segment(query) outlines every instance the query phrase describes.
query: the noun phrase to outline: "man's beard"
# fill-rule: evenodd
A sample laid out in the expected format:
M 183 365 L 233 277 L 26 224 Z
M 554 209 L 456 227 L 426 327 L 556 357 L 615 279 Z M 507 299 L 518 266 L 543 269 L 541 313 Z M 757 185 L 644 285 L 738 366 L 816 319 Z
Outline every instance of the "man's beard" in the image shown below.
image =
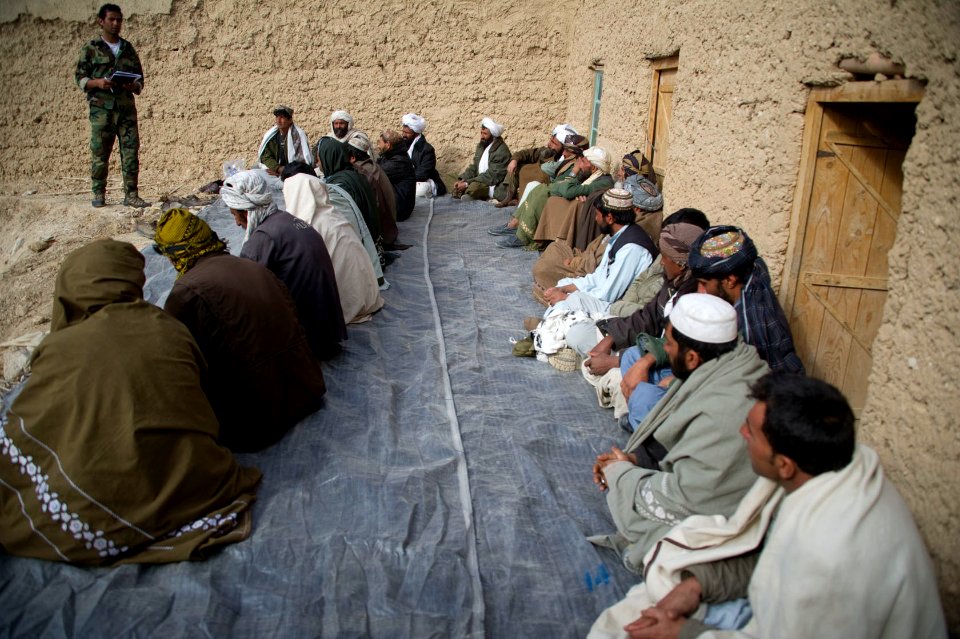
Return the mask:
M 613 235 L 613 228 L 612 224 L 608 225 L 602 222 L 597 226 L 603 235 Z
M 492 142 L 493 140 L 492 138 L 488 139 L 484 139 L 482 137 L 480 141 L 483 147 L 485 147 L 489 146 Z
M 336 126 L 336 124 L 333 128 L 334 134 L 339 138 L 344 137 L 348 132 L 348 126 Z
M 684 381 L 689 378 L 693 371 L 686 367 L 685 358 L 682 356 L 686 353 L 684 349 L 678 349 L 678 351 L 676 359 L 670 357 L 671 372 L 679 380 Z

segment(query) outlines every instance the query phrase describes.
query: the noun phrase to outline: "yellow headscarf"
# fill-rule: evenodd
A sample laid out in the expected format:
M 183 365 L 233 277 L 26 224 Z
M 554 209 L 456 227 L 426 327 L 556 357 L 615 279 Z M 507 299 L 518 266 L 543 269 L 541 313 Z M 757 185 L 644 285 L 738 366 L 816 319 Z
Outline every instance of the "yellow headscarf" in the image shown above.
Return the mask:
M 162 215 L 157 224 L 154 246 L 157 252 L 168 257 L 178 272 L 178 277 L 187 272 L 199 258 L 205 255 L 226 251 L 226 245 L 209 226 L 206 222 L 186 209 L 170 209 Z

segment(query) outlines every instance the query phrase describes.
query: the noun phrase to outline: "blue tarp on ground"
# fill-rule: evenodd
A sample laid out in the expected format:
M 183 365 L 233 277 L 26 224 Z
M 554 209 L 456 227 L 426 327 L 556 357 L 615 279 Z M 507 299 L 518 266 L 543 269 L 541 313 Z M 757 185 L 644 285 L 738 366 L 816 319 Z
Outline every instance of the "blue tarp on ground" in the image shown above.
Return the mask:
M 585 536 L 614 530 L 603 498 L 591 482 L 590 467 L 595 454 L 627 439 L 578 373 L 561 373 L 534 359 L 512 357 L 509 337 L 523 337 L 522 317 L 542 312 L 530 294 L 535 253 L 497 249 L 484 228 L 507 220 L 507 214 L 481 202 L 463 203 L 447 198 L 419 201 L 412 219 L 400 224 L 402 241 L 413 245 L 387 270 L 386 306 L 367 324 L 351 326 L 343 355 L 323 366 L 328 388 L 325 407 L 292 430 L 282 441 L 262 453 L 238 455 L 243 464 L 258 466 L 265 474 L 254 509 L 253 535 L 204 562 L 92 569 L 0 555 L 0 637 L 583 637 L 600 611 L 619 599 L 636 580 L 611 552 L 593 548 Z M 173 280 L 172 267 L 148 248 L 148 299 L 161 301 Z M 219 201 L 202 214 L 238 253 L 243 234 Z

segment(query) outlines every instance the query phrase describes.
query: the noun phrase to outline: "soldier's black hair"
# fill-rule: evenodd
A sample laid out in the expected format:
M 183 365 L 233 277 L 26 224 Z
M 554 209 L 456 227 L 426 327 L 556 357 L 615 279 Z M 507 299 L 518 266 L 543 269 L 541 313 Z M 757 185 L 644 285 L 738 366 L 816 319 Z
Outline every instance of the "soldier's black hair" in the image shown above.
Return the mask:
M 106 19 L 107 13 L 112 12 L 120 14 L 122 17 L 122 10 L 117 4 L 108 3 L 101 6 L 99 10 L 97 15 L 99 19 Z

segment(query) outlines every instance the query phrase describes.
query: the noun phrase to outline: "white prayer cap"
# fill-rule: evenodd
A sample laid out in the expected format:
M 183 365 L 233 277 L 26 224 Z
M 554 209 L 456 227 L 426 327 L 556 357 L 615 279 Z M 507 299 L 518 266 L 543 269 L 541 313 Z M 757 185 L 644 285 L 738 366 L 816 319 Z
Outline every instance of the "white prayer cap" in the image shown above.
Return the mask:
M 560 144 L 565 144 L 568 138 L 573 135 L 577 135 L 577 131 L 569 124 L 560 124 L 555 127 L 552 132 L 552 136 L 555 137 Z
M 700 293 L 689 293 L 678 298 L 669 314 L 668 319 L 675 330 L 696 341 L 713 344 L 725 344 L 737 340 L 737 314 L 733 306 L 721 298 L 712 295 Z
M 422 117 L 414 113 L 407 113 L 402 118 L 402 124 L 406 126 L 418 134 L 421 134 L 424 130 L 427 123 Z
M 350 136 L 346 143 L 354 148 L 369 154 L 372 147 L 370 140 L 366 133 L 358 130 L 352 131 Z
M 603 148 L 594 146 L 589 148 L 583 152 L 583 156 L 590 161 L 591 164 L 605 174 L 609 174 L 611 170 L 611 158 L 608 152 Z
M 344 110 L 339 110 L 333 112 L 330 117 L 331 124 L 337 120 L 342 120 L 348 122 L 351 128 L 354 121 L 352 117 L 349 113 Z
M 258 172 L 250 170 L 238 173 L 226 179 L 220 191 L 223 202 L 231 209 L 246 211 L 267 206 L 272 202 L 272 192 L 263 178 Z
M 488 129 L 494 137 L 500 137 L 502 134 L 504 129 L 503 126 L 496 122 L 492 118 L 486 117 L 482 120 L 481 124 L 484 128 Z

